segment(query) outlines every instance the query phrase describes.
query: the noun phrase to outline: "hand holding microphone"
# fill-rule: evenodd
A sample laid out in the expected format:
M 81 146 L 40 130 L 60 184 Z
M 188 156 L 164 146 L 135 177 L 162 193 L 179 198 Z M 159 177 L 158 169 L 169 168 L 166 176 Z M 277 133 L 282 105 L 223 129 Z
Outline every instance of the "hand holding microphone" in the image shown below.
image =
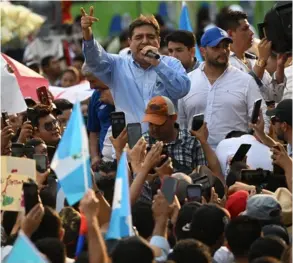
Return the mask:
M 160 55 L 158 53 L 158 48 L 151 46 L 145 46 L 141 51 L 141 52 L 144 56 L 144 60 L 154 66 L 157 66 L 160 62 Z

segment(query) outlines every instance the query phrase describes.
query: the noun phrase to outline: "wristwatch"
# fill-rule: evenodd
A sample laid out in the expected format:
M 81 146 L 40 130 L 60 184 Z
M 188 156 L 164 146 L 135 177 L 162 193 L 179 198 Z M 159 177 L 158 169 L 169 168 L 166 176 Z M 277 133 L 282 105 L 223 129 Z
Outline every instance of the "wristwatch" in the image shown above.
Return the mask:
M 262 59 L 258 59 L 256 62 L 256 65 L 259 67 L 264 68 L 267 64 L 267 62 L 266 61 Z

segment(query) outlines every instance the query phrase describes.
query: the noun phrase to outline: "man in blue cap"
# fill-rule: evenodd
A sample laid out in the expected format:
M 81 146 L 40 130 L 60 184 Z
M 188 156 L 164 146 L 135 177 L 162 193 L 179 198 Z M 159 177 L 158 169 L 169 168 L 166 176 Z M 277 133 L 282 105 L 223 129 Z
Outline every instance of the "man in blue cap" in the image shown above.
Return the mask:
M 255 100 L 262 98 L 257 85 L 252 77 L 229 64 L 230 45 L 232 40 L 225 31 L 217 27 L 215 27 L 206 31 L 201 39 L 201 52 L 206 61 L 197 69 L 188 74 L 191 81 L 191 87 L 190 91 L 184 98 L 179 101 L 179 120 L 182 127 L 191 129 L 192 120 L 194 115 L 203 113 L 209 132 L 208 142 L 214 150 L 222 139 L 223 140 L 228 133 L 236 128 L 241 131 L 247 132 Z M 265 112 L 265 105 L 263 104 L 263 112 Z

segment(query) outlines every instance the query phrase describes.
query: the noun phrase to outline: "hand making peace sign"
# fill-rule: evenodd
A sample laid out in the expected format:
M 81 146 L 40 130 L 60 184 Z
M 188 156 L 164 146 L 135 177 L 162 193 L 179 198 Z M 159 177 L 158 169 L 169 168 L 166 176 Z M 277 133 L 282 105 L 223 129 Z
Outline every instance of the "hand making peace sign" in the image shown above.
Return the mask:
M 93 23 L 99 21 L 99 19 L 93 16 L 94 9 L 93 6 L 91 6 L 89 11 L 89 15 L 85 12 L 84 8 L 81 7 L 81 16 L 82 14 L 81 22 L 81 26 L 83 30 L 85 30 L 90 29 Z

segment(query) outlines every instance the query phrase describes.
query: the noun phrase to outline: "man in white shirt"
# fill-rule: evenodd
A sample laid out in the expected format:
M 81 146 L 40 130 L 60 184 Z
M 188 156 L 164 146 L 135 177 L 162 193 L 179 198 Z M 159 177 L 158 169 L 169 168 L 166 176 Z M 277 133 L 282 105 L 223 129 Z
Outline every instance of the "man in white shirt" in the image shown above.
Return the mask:
M 247 14 L 243 12 L 229 10 L 221 20 L 218 26 L 225 30 L 232 39 L 230 59 L 230 63 L 237 68 L 252 75 L 254 77 L 258 84 L 261 94 L 265 100 L 279 102 L 282 98 L 286 82 L 286 78 L 284 74 L 284 69 L 287 58 L 287 54 L 278 54 L 277 59 L 277 69 L 271 78 L 270 74 L 265 69 L 268 59 L 271 54 L 271 42 L 267 41 L 267 39 L 262 39 L 258 46 L 259 54 L 259 58 L 251 54 L 246 52 L 253 44 L 253 37 L 254 33 L 251 31 L 250 26 L 247 20 Z
M 247 134 L 243 132 L 233 131 L 227 135 L 226 139 L 222 140 L 218 145 L 216 149 L 216 154 L 219 160 L 222 169 L 222 173 L 226 178 L 230 158 L 232 158 L 242 143 L 243 144 L 251 144 L 251 148 L 249 150 L 247 154 L 247 159 L 246 164 L 252 169 L 256 169 L 261 168 L 267 170 L 273 171 L 273 167 L 271 157 L 271 152 L 269 147 L 259 142 L 253 135 Z
M 249 75 L 230 65 L 229 62 L 230 44 L 232 40 L 223 29 L 215 27 L 206 31 L 202 37 L 201 42 L 201 51 L 206 61 L 200 65 L 199 68 L 188 74 L 191 81 L 191 88 L 189 93 L 179 101 L 179 121 L 182 128 L 191 128 L 192 119 L 195 114 L 204 113 L 204 119 L 207 124 L 209 132 L 208 142 L 214 150 L 222 139 L 223 140 L 228 133 L 236 128 L 239 130 L 247 132 L 249 123 L 255 100 L 260 99 L 261 95 L 254 79 Z

